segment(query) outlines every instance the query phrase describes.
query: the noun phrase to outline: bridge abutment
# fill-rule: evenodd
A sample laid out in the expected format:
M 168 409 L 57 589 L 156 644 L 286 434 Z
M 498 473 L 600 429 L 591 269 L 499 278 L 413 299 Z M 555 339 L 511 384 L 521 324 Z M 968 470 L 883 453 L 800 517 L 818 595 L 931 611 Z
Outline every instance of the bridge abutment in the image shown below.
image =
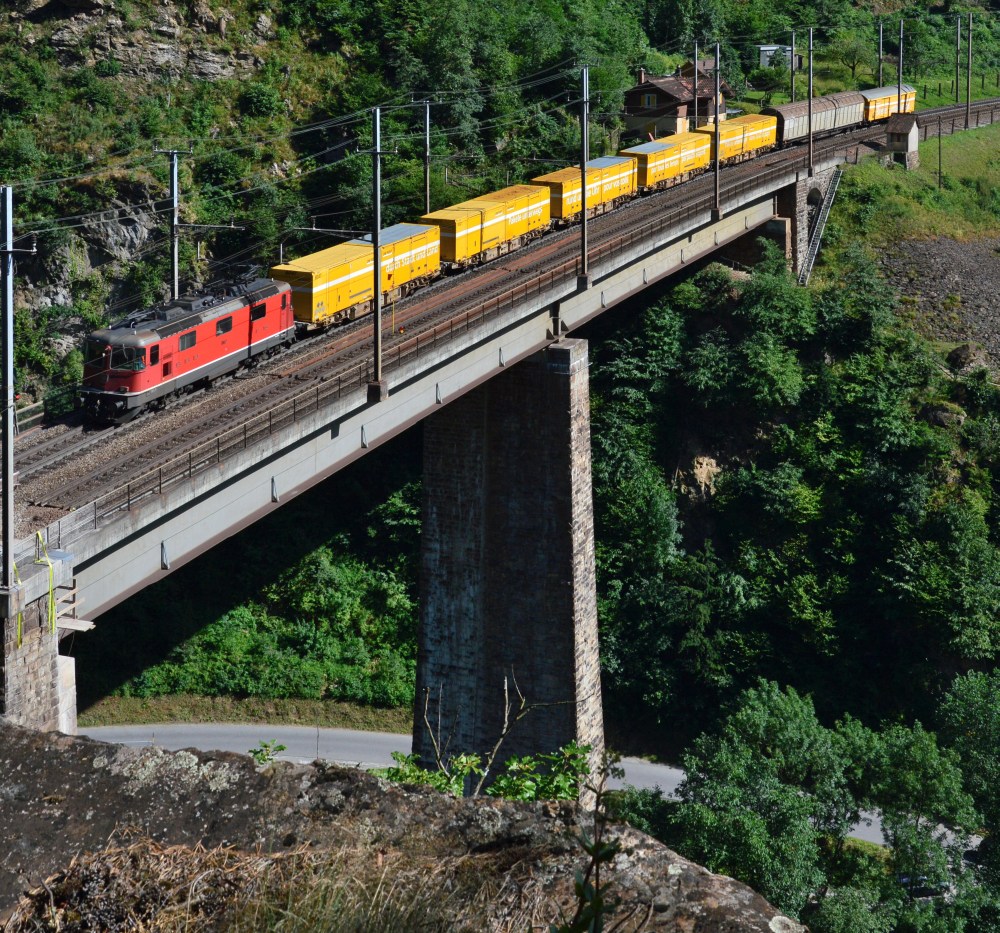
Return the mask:
M 498 763 L 511 756 L 553 751 L 574 739 L 592 747 L 592 767 L 599 763 L 604 748 L 597 627 L 589 415 L 588 346 L 583 340 L 563 340 L 483 384 L 431 417 L 425 423 L 423 547 L 419 651 L 413 749 L 425 765 L 434 763 L 433 737 L 451 754 L 489 751 L 504 730 L 505 703 L 517 710 L 519 690 L 531 708 L 512 728 L 501 749 Z
M 790 247 L 792 268 L 797 275 L 808 252 L 809 242 L 814 222 L 829 191 L 838 164 L 809 176 L 803 173 L 795 183 L 780 190 L 776 196 L 776 215 L 791 220 Z
M 24 579 L 5 598 L 4 617 L 0 618 L 3 637 L 3 649 L 0 661 L 0 716 L 16 724 L 44 731 L 57 730 L 71 734 L 76 732 L 76 691 L 74 658 L 59 655 L 59 635 L 56 590 L 70 586 L 72 579 L 71 556 L 60 552 L 49 552 L 42 561 L 20 570 Z

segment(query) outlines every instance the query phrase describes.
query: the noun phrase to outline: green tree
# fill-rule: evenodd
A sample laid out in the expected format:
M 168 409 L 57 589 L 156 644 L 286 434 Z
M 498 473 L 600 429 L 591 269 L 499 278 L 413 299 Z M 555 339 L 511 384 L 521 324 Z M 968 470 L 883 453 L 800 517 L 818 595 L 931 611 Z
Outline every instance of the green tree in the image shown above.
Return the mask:
M 861 68 L 867 72 L 872 70 L 877 63 L 877 51 L 870 36 L 853 29 L 837 30 L 831 38 L 827 46 L 827 53 L 835 60 L 839 62 L 849 69 L 852 81 L 856 81 L 858 69 Z
M 964 779 L 964 785 L 984 818 L 987 828 L 995 834 L 1000 826 L 1000 798 L 997 793 L 1000 783 L 1000 671 L 994 670 L 989 672 L 973 672 L 955 679 L 939 708 L 940 733 L 942 741 L 957 753 Z
M 857 816 L 857 806 L 847 787 L 844 764 L 828 731 L 818 723 L 811 702 L 790 689 L 783 691 L 774 683 L 764 683 L 743 693 L 735 711 L 727 718 L 718 734 L 699 738 L 684 759 L 685 779 L 678 790 L 682 801 L 676 817 L 676 844 L 681 852 L 713 869 L 744 880 L 783 910 L 798 915 L 823 882 L 820 841 L 821 831 L 841 840 Z

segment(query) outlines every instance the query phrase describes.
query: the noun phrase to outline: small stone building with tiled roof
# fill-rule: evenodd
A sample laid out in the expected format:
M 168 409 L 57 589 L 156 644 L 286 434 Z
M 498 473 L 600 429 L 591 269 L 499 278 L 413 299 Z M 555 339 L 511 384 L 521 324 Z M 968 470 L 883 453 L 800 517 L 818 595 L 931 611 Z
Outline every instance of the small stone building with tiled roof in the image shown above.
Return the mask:
M 666 76 L 649 75 L 641 68 L 636 85 L 625 93 L 625 120 L 627 137 L 655 138 L 692 129 L 693 125 L 695 99 L 693 78 L 694 66 L 690 65 L 691 77 L 684 76 L 682 67 L 677 74 Z M 713 72 L 703 73 L 699 67 L 697 111 L 699 126 L 714 118 L 714 58 L 711 62 Z M 725 120 L 725 90 L 722 90 L 720 108 Z
M 903 164 L 910 170 L 917 168 L 919 164 L 919 131 L 916 115 L 912 113 L 896 113 L 891 116 L 886 123 L 886 142 L 882 150 L 885 161 L 893 161 Z

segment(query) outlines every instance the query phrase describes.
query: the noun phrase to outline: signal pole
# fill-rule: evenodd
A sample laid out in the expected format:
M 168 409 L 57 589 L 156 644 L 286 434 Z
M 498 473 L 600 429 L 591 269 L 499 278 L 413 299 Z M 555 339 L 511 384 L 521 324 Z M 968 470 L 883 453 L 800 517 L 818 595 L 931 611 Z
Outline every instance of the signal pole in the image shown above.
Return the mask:
M 3 556 L 0 586 L 8 597 L 13 586 L 14 514 L 14 462 L 13 451 L 15 431 L 15 404 L 13 350 L 14 319 L 13 300 L 14 255 L 18 253 L 36 254 L 34 239 L 30 250 L 14 249 L 13 226 L 13 188 L 5 185 L 0 190 L 0 234 L 2 238 L 2 288 L 0 292 L 0 303 L 2 307 L 2 332 L 0 336 L 0 353 L 3 357 L 3 370 L 2 387 L 5 406 L 0 437 L 2 444 L 2 544 Z
M 587 229 L 587 163 L 589 159 L 589 66 L 582 67 L 581 132 L 581 264 L 580 285 L 585 288 L 589 285 L 588 240 Z

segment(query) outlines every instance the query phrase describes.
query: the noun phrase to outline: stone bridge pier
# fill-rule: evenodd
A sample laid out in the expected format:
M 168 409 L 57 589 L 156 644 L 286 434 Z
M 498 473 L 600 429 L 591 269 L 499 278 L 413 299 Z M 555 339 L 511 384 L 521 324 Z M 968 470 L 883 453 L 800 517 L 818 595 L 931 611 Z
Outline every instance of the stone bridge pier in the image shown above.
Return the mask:
M 828 194 L 833 177 L 839 163 L 817 171 L 811 177 L 803 170 L 796 182 L 780 190 L 775 197 L 775 212 L 778 216 L 789 219 L 791 223 L 790 236 L 790 257 L 793 270 L 797 275 L 807 254 L 811 234 L 820 209 Z
M 504 730 L 505 714 L 516 716 L 521 694 L 530 710 L 514 724 L 498 755 L 497 766 L 511 756 L 553 751 L 574 739 L 591 747 L 592 767 L 599 763 L 604 747 L 597 626 L 589 416 L 588 352 L 585 340 L 564 339 L 484 383 L 425 420 L 421 610 L 413 750 L 424 764 L 433 765 L 435 737 L 449 756 L 464 752 L 489 753 Z

